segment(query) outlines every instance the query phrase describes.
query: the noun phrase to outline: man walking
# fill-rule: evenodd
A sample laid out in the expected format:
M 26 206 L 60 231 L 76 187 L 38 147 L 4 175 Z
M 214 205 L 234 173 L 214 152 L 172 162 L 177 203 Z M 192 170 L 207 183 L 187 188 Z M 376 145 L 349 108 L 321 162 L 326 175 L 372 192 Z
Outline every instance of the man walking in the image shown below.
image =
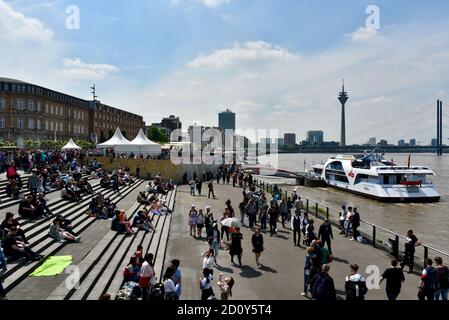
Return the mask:
M 213 199 L 216 199 L 214 192 L 214 190 L 213 181 L 211 180 L 208 184 L 208 197 L 209 199 L 212 193 Z
M 322 272 L 317 273 L 311 280 L 311 288 L 312 298 L 316 300 L 323 301 L 336 301 L 336 294 L 334 282 L 332 278 L 329 274 L 330 267 L 327 263 L 322 266 Z
M 435 257 L 434 260 L 436 264 L 435 268 L 437 272 L 437 286 L 435 296 L 435 300 L 439 300 L 440 296 L 442 297 L 442 300 L 448 300 L 449 282 L 449 269 L 447 266 L 443 266 L 443 261 L 441 257 Z
M 277 222 L 279 215 L 279 210 L 277 204 L 273 204 L 268 211 L 269 218 L 270 232 L 270 236 L 273 236 L 275 233 L 276 235 L 277 226 Z
M 357 264 L 350 264 L 350 274 L 345 278 L 345 282 L 346 300 L 349 301 L 365 301 L 364 297 L 368 291 L 365 278 L 360 274 L 358 273 L 359 267 Z
M 321 239 L 322 242 L 326 244 L 329 251 L 329 254 L 332 255 L 331 243 L 331 239 L 333 240 L 332 226 L 331 225 L 329 221 L 330 220 L 325 220 L 321 226 L 320 226 L 318 234 L 318 238 Z
M 293 237 L 294 245 L 300 247 L 301 247 L 300 242 L 301 244 L 301 231 L 302 227 L 301 224 L 301 220 L 300 211 L 296 211 L 295 214 L 291 220 L 291 227 L 293 231 Z
M 394 258 L 391 262 L 391 267 L 387 268 L 382 275 L 380 279 L 379 284 L 386 280 L 386 293 L 388 300 L 392 301 L 396 300 L 401 290 L 402 283 L 406 280 L 405 279 L 402 269 L 397 267 L 399 262 Z
M 437 286 L 437 270 L 433 267 L 433 263 L 431 259 L 426 259 L 425 265 L 426 265 L 422 272 L 420 282 L 418 288 L 419 288 L 418 295 L 419 300 L 423 301 L 427 299 L 428 300 L 434 300 L 436 290 Z

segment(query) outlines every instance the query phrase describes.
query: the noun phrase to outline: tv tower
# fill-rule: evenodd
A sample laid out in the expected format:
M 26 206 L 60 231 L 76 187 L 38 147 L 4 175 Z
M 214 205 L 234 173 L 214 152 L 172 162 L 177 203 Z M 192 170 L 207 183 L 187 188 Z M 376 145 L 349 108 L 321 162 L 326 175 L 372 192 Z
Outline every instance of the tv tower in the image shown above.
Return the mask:
M 345 117 L 345 105 L 349 97 L 347 93 L 344 88 L 344 78 L 342 81 L 342 90 L 339 94 L 338 98 L 341 104 L 341 132 L 340 145 L 342 146 L 346 146 L 346 136 Z

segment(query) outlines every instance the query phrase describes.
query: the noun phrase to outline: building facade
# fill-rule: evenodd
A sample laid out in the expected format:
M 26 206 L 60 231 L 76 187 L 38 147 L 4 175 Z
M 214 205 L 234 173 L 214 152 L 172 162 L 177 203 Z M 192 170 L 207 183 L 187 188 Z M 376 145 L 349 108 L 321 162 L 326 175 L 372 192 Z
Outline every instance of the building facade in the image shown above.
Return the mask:
M 170 115 L 169 117 L 163 118 L 160 124 L 161 129 L 162 128 L 165 128 L 169 130 L 171 132 L 177 129 L 182 129 L 182 124 L 179 117 L 175 117 L 174 115 Z
M 137 134 L 140 127 L 145 126 L 142 117 L 122 110 L 106 106 L 97 101 L 88 101 L 36 85 L 14 79 L 0 78 L 0 140 L 7 141 L 17 141 L 36 140 L 66 140 L 70 138 L 86 140 L 91 140 L 91 134 L 114 129 L 118 126 L 132 136 Z
M 322 131 L 315 130 L 313 131 L 307 131 L 306 136 L 306 141 L 311 144 L 314 145 L 319 145 L 323 144 L 324 138 L 324 132 Z
M 284 136 L 284 143 L 287 145 L 295 145 L 296 143 L 296 134 L 292 133 L 285 133 Z
M 224 129 L 224 130 L 229 129 L 235 131 L 236 127 L 236 115 L 231 110 L 227 109 L 228 110 L 219 113 L 219 128 Z

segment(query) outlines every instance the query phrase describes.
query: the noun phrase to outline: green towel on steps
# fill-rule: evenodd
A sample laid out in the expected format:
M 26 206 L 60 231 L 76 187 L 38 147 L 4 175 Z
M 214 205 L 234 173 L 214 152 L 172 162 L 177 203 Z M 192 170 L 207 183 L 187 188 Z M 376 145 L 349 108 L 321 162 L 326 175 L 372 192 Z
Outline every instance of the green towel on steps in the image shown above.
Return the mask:
M 72 262 L 72 255 L 66 256 L 51 256 L 45 259 L 44 263 L 33 272 L 30 276 L 40 277 L 43 276 L 54 276 L 59 274 L 63 272 L 65 268 L 69 266 Z

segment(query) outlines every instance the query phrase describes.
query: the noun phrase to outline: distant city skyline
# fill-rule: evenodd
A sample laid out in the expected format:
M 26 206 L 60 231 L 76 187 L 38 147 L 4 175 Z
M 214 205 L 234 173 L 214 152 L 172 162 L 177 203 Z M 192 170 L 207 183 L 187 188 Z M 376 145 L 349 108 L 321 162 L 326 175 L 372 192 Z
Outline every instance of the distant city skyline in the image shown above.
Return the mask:
M 45 1 L 39 0 L 0 1 L 0 43 L 2 68 L 0 76 L 36 83 L 87 100 L 91 99 L 90 87 L 94 84 L 100 100 L 105 104 L 124 106 L 124 110 L 143 115 L 145 123 L 156 123 L 171 113 L 179 116 L 186 127 L 197 121 L 212 126 L 217 126 L 217 113 L 229 107 L 237 116 L 237 129 L 278 129 L 279 135 L 295 133 L 298 141 L 305 140 L 307 131 L 321 128 L 329 141 L 340 141 L 340 105 L 335 97 L 341 89 L 341 79 L 345 78 L 345 86 L 351 96 L 346 105 L 346 144 L 363 144 L 373 136 L 390 141 L 415 139 L 423 144 L 435 137 L 436 99 L 444 101 L 444 142 L 449 140 L 449 111 L 449 61 L 446 56 L 449 49 L 449 1 L 418 2 L 378 0 L 375 4 L 380 10 L 380 29 L 367 29 L 365 22 L 367 17 L 365 10 L 371 1 L 347 1 L 344 6 L 336 2 L 318 6 L 314 1 L 240 0 L 218 1 L 183 0 L 134 1 L 130 3 L 114 0 L 109 1 L 107 6 L 100 2 L 81 0 L 75 3 L 80 9 L 80 29 L 66 27 L 66 8 L 74 3 L 64 0 Z M 266 18 L 266 12 L 270 12 L 270 23 L 258 23 Z

